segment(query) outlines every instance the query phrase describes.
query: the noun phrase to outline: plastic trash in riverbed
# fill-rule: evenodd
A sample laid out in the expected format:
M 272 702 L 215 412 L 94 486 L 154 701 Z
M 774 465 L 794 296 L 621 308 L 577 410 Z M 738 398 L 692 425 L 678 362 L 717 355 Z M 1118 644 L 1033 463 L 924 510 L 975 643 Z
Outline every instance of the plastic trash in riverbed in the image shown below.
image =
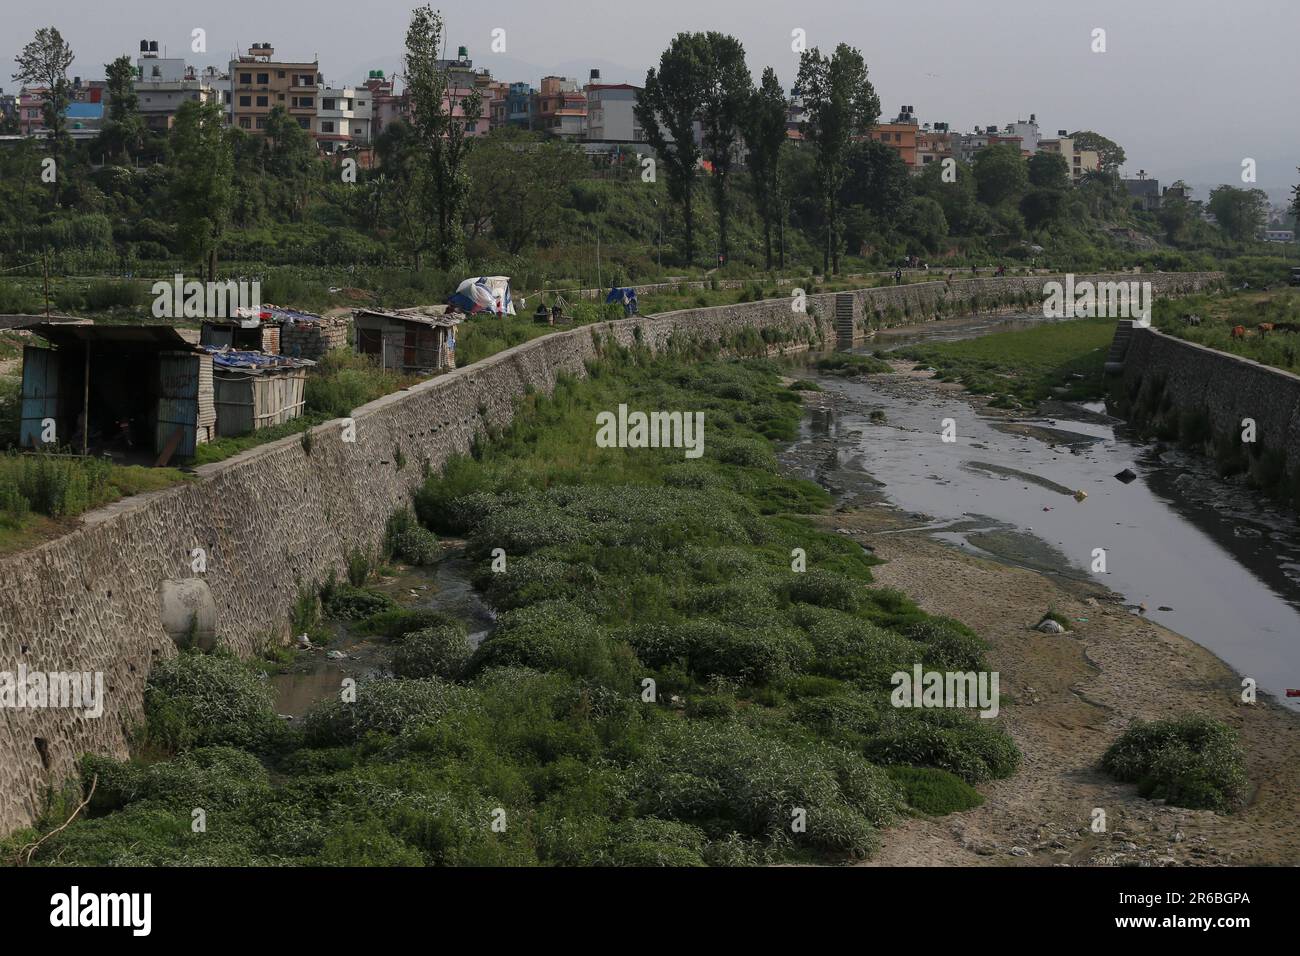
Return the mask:
M 1137 479 L 1137 476 L 1134 472 L 1127 468 L 1126 468 L 1113 476 L 1118 480 L 1125 484 L 1128 484 Z
M 1086 492 L 1080 489 L 1074 492 L 1073 496 L 1076 501 L 1081 502 L 1087 498 L 1088 496 Z

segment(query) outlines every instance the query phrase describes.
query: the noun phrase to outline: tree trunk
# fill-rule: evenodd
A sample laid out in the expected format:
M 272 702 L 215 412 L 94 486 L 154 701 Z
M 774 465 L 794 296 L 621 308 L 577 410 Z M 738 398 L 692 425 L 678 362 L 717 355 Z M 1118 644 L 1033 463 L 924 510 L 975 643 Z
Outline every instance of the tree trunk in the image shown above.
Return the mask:
M 691 192 L 688 187 L 683 202 L 685 233 L 685 246 L 686 262 L 688 266 L 694 262 L 694 239 Z

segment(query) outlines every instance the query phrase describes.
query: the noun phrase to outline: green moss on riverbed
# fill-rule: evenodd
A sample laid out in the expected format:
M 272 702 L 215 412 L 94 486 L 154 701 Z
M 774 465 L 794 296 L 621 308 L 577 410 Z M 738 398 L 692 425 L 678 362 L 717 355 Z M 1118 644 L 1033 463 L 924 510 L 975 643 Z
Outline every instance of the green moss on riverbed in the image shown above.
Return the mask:
M 968 784 L 1013 773 L 1019 753 L 995 722 L 955 711 L 890 707 L 891 675 L 898 670 L 981 670 L 985 643 L 958 623 L 925 615 L 904 594 L 872 586 L 871 559 L 851 540 L 817 530 L 811 517 L 830 506 L 822 488 L 778 474 L 771 441 L 793 437 L 802 407 L 768 362 L 654 362 L 642 353 L 612 349 L 584 381 L 560 380 L 552 397 L 526 396 L 513 423 L 429 481 L 416 500 L 417 515 L 435 533 L 465 535 L 481 589 L 502 613 L 497 628 L 468 660 L 447 668 L 443 644 L 418 659 L 412 672 L 448 675 L 360 683 L 355 703 L 328 700 L 299 725 L 275 722 L 266 696 L 245 665 L 225 657 L 188 654 L 159 671 L 169 678 L 150 692 L 145 740 L 169 759 L 150 765 L 87 757 L 81 787 L 98 777 L 95 801 L 74 823 L 42 844 L 33 863 L 716 865 L 853 858 L 870 853 L 911 800 L 921 812 L 941 813 L 974 805 Z M 622 404 L 641 410 L 704 411 L 704 456 L 691 461 L 679 450 L 597 448 L 595 415 Z M 365 629 L 405 647 L 428 623 L 382 608 Z M 69 792 L 52 807 L 37 830 L 47 833 L 64 820 L 77 795 Z M 914 765 L 937 768 L 952 776 L 884 770 Z M 206 832 L 190 829 L 195 807 L 206 811 Z M 806 553 L 807 572 L 791 571 L 795 548 Z M 40 835 L 27 832 L 10 841 L 6 853 Z M 498 547 L 505 552 L 505 570 L 491 568 Z
M 1049 323 L 1022 330 L 999 332 L 961 341 L 912 346 L 898 350 L 895 354 L 935 368 L 944 381 L 959 382 L 973 393 L 996 396 L 994 405 L 1013 408 L 1015 403 L 1030 406 L 1052 397 L 1075 401 L 1099 398 L 1104 395 L 1104 361 L 1117 324 L 1114 319 L 1083 319 Z

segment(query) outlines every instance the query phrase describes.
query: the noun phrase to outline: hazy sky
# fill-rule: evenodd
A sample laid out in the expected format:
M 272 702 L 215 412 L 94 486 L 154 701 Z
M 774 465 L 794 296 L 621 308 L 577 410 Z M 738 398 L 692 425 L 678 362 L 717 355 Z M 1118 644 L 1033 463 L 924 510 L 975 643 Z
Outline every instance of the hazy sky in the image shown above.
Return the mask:
M 798 66 L 790 31 L 805 29 L 809 44 L 828 50 L 844 40 L 864 53 L 887 119 L 904 104 L 914 106 L 922 122 L 948 121 L 957 130 L 1036 116 L 1043 132 L 1092 128 L 1122 143 L 1129 158 L 1126 175 L 1143 168 L 1165 182 L 1182 177 L 1193 183 L 1240 182 L 1242 159 L 1256 159 L 1259 185 L 1277 192 L 1300 178 L 1300 66 L 1296 45 L 1300 30 L 1300 0 L 928 0 L 799 0 L 793 3 L 764 0 L 496 0 L 490 3 L 442 4 L 451 47 L 466 45 L 477 66 L 488 66 L 499 79 L 537 81 L 544 72 L 585 78 L 591 66 L 601 67 L 605 81 L 639 81 L 677 31 L 713 30 L 732 33 L 744 43 L 754 74 L 771 64 L 788 89 Z M 12 93 L 12 58 L 40 25 L 57 25 L 77 55 L 71 74 L 101 78 L 104 63 L 148 38 L 197 65 L 226 64 L 236 49 L 267 40 L 281 56 L 309 60 L 317 54 L 329 82 L 357 82 L 372 68 L 397 69 L 412 0 L 275 0 L 227 0 L 223 3 L 53 0 L 41 6 L 5 1 L 0 7 L 0 85 Z M 206 29 L 208 55 L 189 53 L 193 28 Z M 493 28 L 506 30 L 506 55 L 490 54 Z M 1107 53 L 1091 52 L 1093 29 L 1106 29 Z

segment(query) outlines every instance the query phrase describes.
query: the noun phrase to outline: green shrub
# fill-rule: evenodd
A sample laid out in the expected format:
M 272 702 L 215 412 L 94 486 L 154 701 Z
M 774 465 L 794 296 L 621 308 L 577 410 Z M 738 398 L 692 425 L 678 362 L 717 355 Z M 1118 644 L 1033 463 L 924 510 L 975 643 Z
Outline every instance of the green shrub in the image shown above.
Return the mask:
M 392 598 L 377 591 L 346 585 L 338 585 L 329 591 L 328 595 L 321 601 L 327 617 L 337 620 L 361 620 L 381 612 L 392 610 L 396 605 Z
M 864 752 L 868 759 L 884 764 L 902 764 L 933 767 L 951 772 L 970 783 L 1010 776 L 1019 766 L 1019 754 L 1011 738 L 988 720 L 945 709 L 890 709 L 880 728 L 867 743 Z
M 264 749 L 282 733 L 282 724 L 273 711 L 273 697 L 268 683 L 260 679 L 243 663 L 227 655 L 185 652 L 156 664 L 149 676 L 144 698 L 148 744 L 173 752 L 222 745 L 251 750 Z
M 467 700 L 466 692 L 456 686 L 434 679 L 422 680 L 375 680 L 362 683 L 356 686 L 356 701 L 332 700 L 316 707 L 306 716 L 304 731 L 307 743 L 315 747 L 345 745 L 358 742 L 371 733 L 394 735 L 437 720 L 451 709 Z
M 419 678 L 438 677 L 452 681 L 461 675 L 473 652 L 464 626 L 459 624 L 443 624 L 429 627 L 405 634 L 391 661 L 395 675 L 404 678 Z
M 1106 752 L 1101 761 L 1102 769 L 1120 781 L 1138 783 L 1139 793 L 1146 797 L 1166 799 L 1170 804 L 1192 808 L 1229 812 L 1243 807 L 1248 787 L 1243 754 L 1236 732 L 1218 720 L 1198 715 L 1184 715 L 1175 718 L 1151 722 L 1136 721 Z
M 933 816 L 939 816 L 971 809 L 983 804 L 983 797 L 972 787 L 960 778 L 946 771 L 937 769 L 900 766 L 892 766 L 886 769 L 890 777 L 904 792 L 909 806 L 922 813 Z

